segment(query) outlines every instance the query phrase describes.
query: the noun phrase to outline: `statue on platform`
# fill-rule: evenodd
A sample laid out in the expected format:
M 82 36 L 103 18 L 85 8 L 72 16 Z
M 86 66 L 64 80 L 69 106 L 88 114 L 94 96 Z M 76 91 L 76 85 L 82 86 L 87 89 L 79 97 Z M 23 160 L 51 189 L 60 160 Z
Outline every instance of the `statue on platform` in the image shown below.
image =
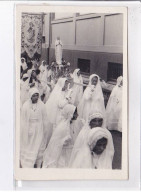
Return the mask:
M 56 62 L 59 67 L 62 65 L 62 45 L 63 47 L 62 42 L 60 39 L 60 37 L 57 37 L 56 41 L 55 42 L 55 54 Z

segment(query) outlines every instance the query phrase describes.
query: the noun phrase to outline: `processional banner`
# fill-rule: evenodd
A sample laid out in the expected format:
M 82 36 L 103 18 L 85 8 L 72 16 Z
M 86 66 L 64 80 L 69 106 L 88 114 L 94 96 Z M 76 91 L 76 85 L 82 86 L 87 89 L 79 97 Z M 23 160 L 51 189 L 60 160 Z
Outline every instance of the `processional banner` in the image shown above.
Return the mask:
M 21 53 L 22 53 L 26 52 L 29 58 L 33 58 L 36 52 L 37 53 L 40 55 L 41 55 L 42 43 L 42 25 L 42 14 L 22 14 L 22 18 L 21 35 Z

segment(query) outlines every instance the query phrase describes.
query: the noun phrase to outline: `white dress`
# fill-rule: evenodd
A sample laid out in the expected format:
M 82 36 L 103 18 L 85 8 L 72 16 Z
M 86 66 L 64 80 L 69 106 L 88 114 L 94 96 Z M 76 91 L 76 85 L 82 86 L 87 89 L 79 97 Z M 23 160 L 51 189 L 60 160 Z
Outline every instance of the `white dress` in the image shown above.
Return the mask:
M 79 70 L 80 72 L 80 69 L 75 69 L 75 70 L 72 76 L 74 84 L 72 88 L 73 92 L 73 97 L 72 95 L 73 103 L 75 106 L 79 106 L 78 105 L 83 95 L 83 86 L 82 85 L 78 85 L 74 83 L 83 84 L 83 80 L 81 74 L 79 77 L 77 74 Z
M 28 95 L 30 87 L 29 86 L 29 79 L 28 79 L 25 81 L 21 80 L 20 86 L 20 90 L 21 102 L 21 108 L 22 106 L 25 102 L 27 99 L 28 101 L 29 95 Z
M 44 135 L 44 131 L 46 128 L 46 118 L 45 107 L 43 103 L 39 100 L 38 101 L 36 104 L 32 104 L 31 100 L 29 100 L 25 102 L 22 109 L 21 122 L 21 156 L 20 160 L 21 162 L 22 168 L 33 168 L 35 163 L 36 163 L 36 160 L 40 160 L 41 155 L 43 155 L 40 152 L 40 148 Z M 33 88 L 33 90 L 36 90 L 36 88 Z
M 92 75 L 91 75 L 89 80 L 89 84 L 85 90 L 82 98 L 78 106 L 78 112 L 79 116 L 85 120 L 86 121 L 91 114 L 96 113 L 101 113 L 104 117 L 105 115 L 105 110 L 104 99 L 101 86 L 100 83 L 99 76 L 98 76 L 94 74 Z M 95 75 L 98 79 L 97 86 L 91 85 L 91 81 L 94 76 L 95 78 Z M 93 90 L 95 91 L 92 91 Z
M 106 109 L 106 124 L 108 129 L 111 130 L 116 130 L 122 132 L 122 86 L 119 86 L 119 83 L 122 79 L 122 77 L 120 77 L 117 82 L 117 84 L 113 89 L 108 101 L 108 103 Z
M 72 146 L 72 142 L 70 132 L 70 121 L 72 117 L 76 107 L 74 105 L 68 104 L 63 109 L 62 114 L 62 118 L 59 123 L 54 130 L 49 143 L 44 153 L 43 162 L 43 168 L 63 168 L 68 166 L 69 160 L 71 154 Z
M 59 79 L 54 88 L 52 92 L 49 97 L 48 101 L 46 103 L 46 108 L 47 116 L 50 122 L 50 123 L 54 124 L 58 124 L 56 123 L 58 122 L 61 115 L 61 112 L 63 108 L 67 103 L 68 105 L 68 99 L 67 101 L 66 97 L 68 93 L 67 91 L 62 91 L 63 86 L 64 88 L 65 81 L 68 79 L 64 78 L 59 78 Z
M 78 118 L 77 120 L 73 121 L 70 125 L 70 136 L 71 138 L 69 142 L 66 143 L 68 144 L 63 145 L 62 150 L 60 157 L 58 161 L 58 166 L 56 167 L 61 168 L 68 168 L 69 164 L 72 151 L 73 147 L 79 133 L 83 127 L 84 123 L 84 121 L 82 119 Z

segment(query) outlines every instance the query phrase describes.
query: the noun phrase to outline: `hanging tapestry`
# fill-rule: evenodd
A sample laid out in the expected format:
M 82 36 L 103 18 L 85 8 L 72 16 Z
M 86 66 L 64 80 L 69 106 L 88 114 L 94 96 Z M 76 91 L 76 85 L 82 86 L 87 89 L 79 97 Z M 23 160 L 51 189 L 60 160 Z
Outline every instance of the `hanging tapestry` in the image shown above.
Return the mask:
M 21 51 L 22 53 L 26 52 L 28 56 L 28 57 L 32 59 L 34 57 L 35 53 L 41 55 L 42 41 L 42 15 L 30 14 L 22 14 L 22 19 L 21 36 Z

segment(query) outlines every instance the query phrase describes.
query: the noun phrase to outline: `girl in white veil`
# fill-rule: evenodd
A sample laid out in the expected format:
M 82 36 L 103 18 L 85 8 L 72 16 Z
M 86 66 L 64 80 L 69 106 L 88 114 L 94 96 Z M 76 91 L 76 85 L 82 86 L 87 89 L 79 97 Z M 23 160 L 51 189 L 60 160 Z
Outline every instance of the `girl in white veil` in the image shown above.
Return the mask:
M 74 84 L 72 88 L 73 92 L 73 97 L 72 95 L 73 103 L 75 106 L 78 106 L 79 102 L 83 95 L 83 86 L 82 85 L 78 85 L 74 83 L 83 84 L 83 80 L 81 74 L 80 73 L 80 69 L 75 69 L 72 76 Z
M 69 145 L 70 140 L 71 142 L 70 129 L 70 121 L 73 116 L 76 106 L 69 104 L 63 108 L 62 114 L 62 118 L 61 120 L 53 132 L 53 133 L 47 148 L 44 153 L 43 162 L 43 168 L 49 168 L 64 167 L 67 165 L 69 157 L 63 152 L 63 146 Z
M 83 147 L 84 143 L 86 140 L 86 136 L 87 136 L 89 131 L 94 127 L 103 127 L 104 123 L 103 125 L 103 115 L 100 113 L 93 113 L 95 114 L 90 114 L 90 116 L 88 118 L 87 123 L 86 121 L 83 127 L 77 137 L 73 148 L 70 160 L 70 164 L 68 165 L 73 166 L 74 160 L 74 159 L 76 156 L 81 146 Z
M 27 64 L 25 58 L 22 57 L 21 60 L 21 66 L 24 72 L 27 68 Z
M 24 104 L 22 108 L 21 117 L 21 139 L 20 143 L 21 147 L 21 155 L 20 159 L 21 165 L 23 168 L 33 168 L 36 162 L 37 159 L 38 161 L 38 157 L 40 154 L 40 148 L 44 135 L 44 131 L 46 128 L 46 118 L 45 105 L 40 101 L 39 97 L 39 93 L 38 89 L 34 87 L 29 90 L 29 100 L 27 100 Z
M 107 129 L 100 127 L 92 127 L 95 125 L 91 125 L 91 127 L 90 127 L 86 124 L 84 128 L 81 131 L 78 136 L 73 149 L 72 152 L 69 165 L 70 168 L 83 168 L 112 169 L 112 164 L 114 152 L 114 149 L 112 137 L 110 133 Z M 97 114 L 91 115 L 89 118 L 90 121 L 95 118 L 101 118 L 101 116 L 98 112 Z M 102 150 L 100 150 L 102 148 L 99 148 L 97 143 L 99 140 L 102 141 L 106 140 L 106 144 L 103 144 Z M 97 145 L 97 149 L 96 151 L 96 147 Z
M 116 86 L 113 89 L 108 102 L 106 109 L 106 125 L 109 130 L 117 130 L 121 132 L 122 132 L 122 93 L 123 77 L 121 76 L 119 77 L 118 77 Z
M 46 62 L 43 60 L 41 63 L 41 64 L 39 68 L 40 72 L 39 77 L 40 81 L 44 82 L 44 84 L 47 83 L 47 69 Z
M 27 99 L 28 101 L 28 95 L 30 87 L 29 86 L 29 79 L 28 74 L 24 73 L 26 74 L 23 74 L 23 76 L 21 80 L 20 86 L 20 90 L 21 104 L 21 108 L 22 106 L 25 102 Z
M 89 83 L 87 87 L 84 92 L 82 99 L 79 104 L 78 107 L 78 113 L 80 117 L 87 121 L 88 117 L 89 117 L 90 113 L 95 113 L 99 112 L 103 114 L 104 117 L 105 115 L 105 110 L 104 99 L 101 86 L 100 84 L 100 80 L 98 75 L 94 74 L 92 74 L 89 79 Z
M 48 101 L 47 101 L 45 106 L 46 106 L 47 117 L 50 123 L 53 123 L 51 124 L 56 125 L 60 118 L 62 108 L 67 104 L 68 104 L 70 99 L 69 100 L 69 96 L 67 96 L 68 92 L 68 82 L 66 78 L 59 78 L 59 79 L 54 88 L 52 92 L 49 97 Z

